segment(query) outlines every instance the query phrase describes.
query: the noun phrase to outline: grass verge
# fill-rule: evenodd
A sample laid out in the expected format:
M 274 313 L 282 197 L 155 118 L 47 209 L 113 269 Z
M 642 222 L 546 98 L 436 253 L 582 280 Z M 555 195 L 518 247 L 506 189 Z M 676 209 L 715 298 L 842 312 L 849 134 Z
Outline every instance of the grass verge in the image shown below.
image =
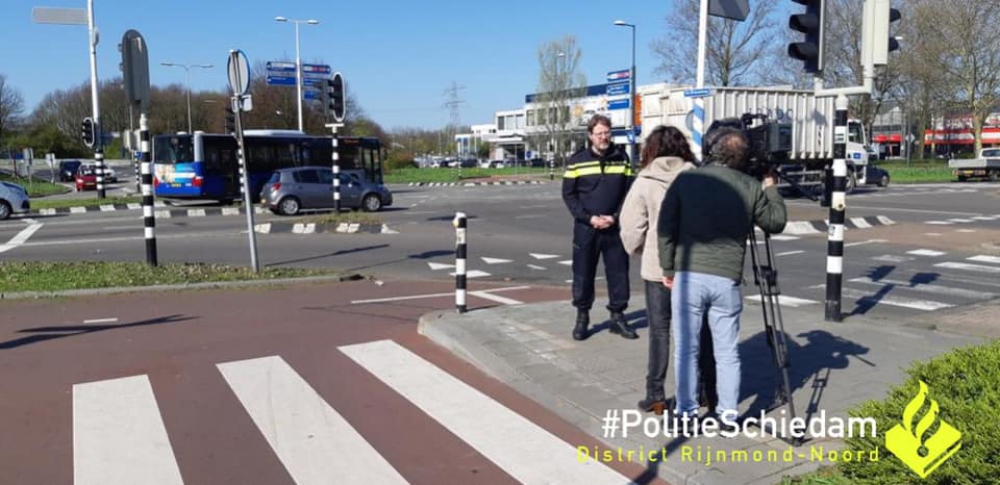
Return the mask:
M 904 161 L 882 162 L 878 163 L 878 166 L 888 171 L 890 175 L 891 182 L 901 184 L 950 182 L 956 180 L 951 171 L 947 165 L 947 161 L 933 160 L 921 160 L 919 161 L 912 161 L 909 165 Z
M 27 191 L 30 198 L 42 197 L 52 195 L 64 194 L 70 191 L 66 186 L 55 184 L 49 182 L 36 179 L 29 180 L 22 178 L 12 176 L 8 174 L 0 173 L 0 181 L 14 183 L 23 186 Z M 32 199 L 32 206 L 36 202 Z
M 331 275 L 341 274 L 332 270 L 288 268 L 263 268 L 260 273 L 254 273 L 251 268 L 201 263 L 169 263 L 153 267 L 137 262 L 0 262 L 0 292 L 35 292 L 177 284 L 215 282 L 223 282 Z
M 331 213 L 318 214 L 300 217 L 288 220 L 287 222 L 296 223 L 333 224 L 346 223 L 351 224 L 355 223 L 367 225 L 382 225 L 383 221 L 378 217 L 370 213 L 358 211 L 352 211 L 350 212 L 343 212 L 339 214 Z
M 458 169 L 446 168 L 409 168 L 395 169 L 384 174 L 385 183 L 420 183 L 443 182 L 456 182 L 467 179 L 522 175 L 533 176 L 548 176 L 549 169 L 544 167 L 522 167 L 512 168 L 489 169 L 479 168 L 462 168 L 460 178 Z M 561 177 L 561 169 L 556 169 L 556 175 Z

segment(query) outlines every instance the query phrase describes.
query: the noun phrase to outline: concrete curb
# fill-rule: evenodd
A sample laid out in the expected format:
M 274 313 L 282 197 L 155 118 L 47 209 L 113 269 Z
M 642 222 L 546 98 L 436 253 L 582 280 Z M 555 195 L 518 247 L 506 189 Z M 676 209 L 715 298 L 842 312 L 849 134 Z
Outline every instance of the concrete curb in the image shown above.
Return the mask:
M 534 180 L 526 181 L 520 180 L 518 181 L 505 181 L 483 182 L 412 182 L 405 185 L 408 186 L 444 187 L 465 187 L 488 186 L 515 185 L 535 185 L 548 184 L 552 182 Z
M 336 223 L 296 223 L 273 222 L 255 225 L 255 233 L 267 234 L 282 233 L 305 234 L 328 233 L 340 233 L 349 234 L 360 233 L 383 234 L 396 234 L 400 233 L 384 224 Z
M 788 222 L 785 229 L 781 234 L 786 235 L 794 235 L 817 234 L 827 233 L 829 229 L 828 221 L 824 220 L 815 220 L 811 221 L 792 221 Z M 865 229 L 877 226 L 894 225 L 894 221 L 884 216 L 867 216 L 865 217 L 859 217 L 849 218 L 845 220 L 845 227 L 852 229 Z
M 188 283 L 183 284 L 128 287 L 119 287 L 41 292 L 22 292 L 0 293 L 0 300 L 34 299 L 60 297 L 95 296 L 128 293 L 174 291 L 200 289 L 234 288 L 260 286 L 304 283 L 353 281 L 363 279 L 362 275 L 356 273 L 346 274 L 347 275 L 273 279 L 265 280 L 249 280 L 222 282 Z
M 178 208 L 172 209 L 167 205 L 159 202 L 154 205 L 154 214 L 156 218 L 161 219 L 185 217 L 228 216 L 245 214 L 244 210 L 240 207 L 202 208 L 194 208 L 186 209 Z M 57 208 L 35 209 L 21 217 L 64 215 L 103 212 L 142 210 L 141 204 L 135 203 L 127 204 L 107 204 L 96 206 L 77 206 Z M 254 214 L 263 214 L 269 212 L 265 209 L 260 207 L 254 207 Z

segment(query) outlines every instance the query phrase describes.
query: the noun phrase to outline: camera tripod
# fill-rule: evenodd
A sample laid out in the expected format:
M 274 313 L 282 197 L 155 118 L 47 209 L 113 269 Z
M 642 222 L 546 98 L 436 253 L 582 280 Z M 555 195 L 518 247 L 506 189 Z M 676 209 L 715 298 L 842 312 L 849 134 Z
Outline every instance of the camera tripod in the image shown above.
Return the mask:
M 789 375 L 790 362 L 778 297 L 781 293 L 778 285 L 777 270 L 774 264 L 774 255 L 769 233 L 764 232 L 764 248 L 766 260 L 762 263 L 758 254 L 758 245 L 755 230 L 751 230 L 749 236 L 751 259 L 753 269 L 754 283 L 759 287 L 767 343 L 771 351 L 781 382 L 775 393 L 775 407 L 786 404 L 789 419 L 794 419 L 796 415 L 792 394 L 791 381 Z M 802 443 L 802 438 L 793 437 L 785 440 L 796 446 Z M 773 435 L 777 435 L 776 431 L 772 431 Z

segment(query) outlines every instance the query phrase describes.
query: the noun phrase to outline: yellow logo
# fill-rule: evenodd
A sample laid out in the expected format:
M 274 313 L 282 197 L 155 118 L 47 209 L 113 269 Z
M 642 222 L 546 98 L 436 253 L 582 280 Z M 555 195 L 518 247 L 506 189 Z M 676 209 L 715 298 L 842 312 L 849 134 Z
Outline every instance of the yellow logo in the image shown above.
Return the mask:
M 930 399 L 930 410 L 914 425 L 914 417 L 928 399 L 928 386 L 921 380 L 919 394 L 908 403 L 904 410 L 902 422 L 890 429 L 886 436 L 886 447 L 912 470 L 922 478 L 926 477 L 961 448 L 961 433 L 946 422 L 938 419 L 939 407 L 935 400 Z M 936 420 L 940 421 L 939 429 L 924 440 L 924 435 L 932 426 Z

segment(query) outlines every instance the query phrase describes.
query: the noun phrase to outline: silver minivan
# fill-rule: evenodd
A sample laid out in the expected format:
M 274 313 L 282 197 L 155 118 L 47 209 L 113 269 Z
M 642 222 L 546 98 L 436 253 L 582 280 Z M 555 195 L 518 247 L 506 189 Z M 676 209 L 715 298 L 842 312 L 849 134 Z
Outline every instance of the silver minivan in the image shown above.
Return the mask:
M 261 203 L 275 214 L 294 215 L 303 210 L 316 209 L 332 209 L 334 205 L 333 173 L 330 167 L 317 167 L 313 166 L 282 169 L 275 171 L 263 187 L 260 196 Z M 393 196 L 386 186 L 363 180 L 359 172 L 340 172 L 340 182 L 341 204 L 343 208 L 360 209 L 370 212 L 378 211 L 393 204 Z

